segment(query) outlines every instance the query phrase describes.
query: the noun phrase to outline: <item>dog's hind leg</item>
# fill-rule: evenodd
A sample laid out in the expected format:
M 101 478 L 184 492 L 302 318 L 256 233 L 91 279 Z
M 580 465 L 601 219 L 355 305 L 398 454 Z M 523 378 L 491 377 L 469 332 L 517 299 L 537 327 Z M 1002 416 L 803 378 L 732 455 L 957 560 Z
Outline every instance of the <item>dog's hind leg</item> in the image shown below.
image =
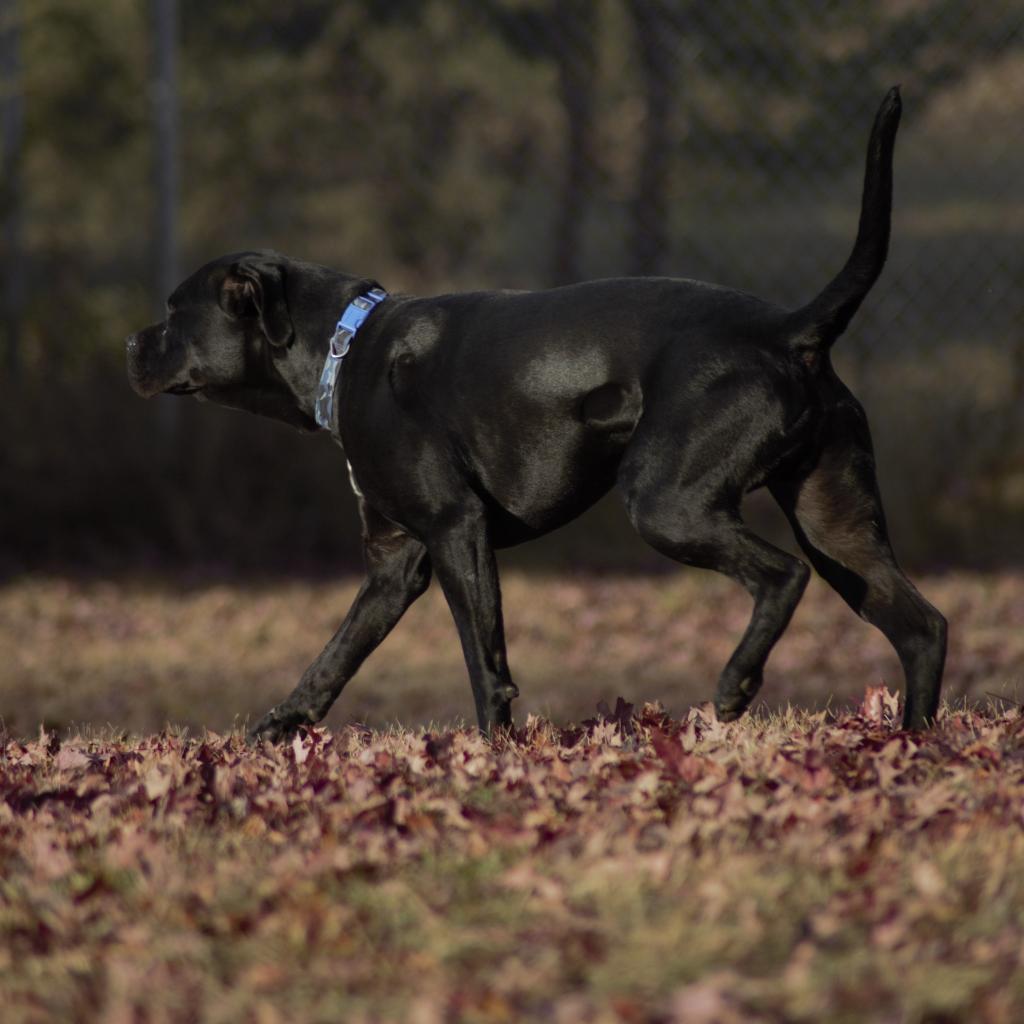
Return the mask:
M 300 726 L 321 720 L 365 659 L 385 638 L 407 609 L 428 587 L 431 576 L 430 560 L 424 545 L 383 518 L 363 502 L 361 506 L 367 575 L 344 621 L 324 650 L 307 670 L 292 693 L 263 717 L 249 732 L 250 739 L 264 738 L 274 742 L 287 738 Z
M 901 660 L 906 682 L 904 728 L 923 729 L 933 721 L 937 711 L 946 649 L 946 620 L 918 591 L 899 568 L 889 541 L 881 499 L 876 482 L 873 453 L 865 415 L 851 395 L 833 410 L 825 430 L 823 449 L 812 467 L 787 479 L 773 480 L 769 487 L 792 524 L 799 543 L 818 572 L 863 619 L 880 629 L 892 644 Z
M 741 520 L 739 510 L 745 485 L 765 459 L 765 417 L 751 416 L 749 407 L 739 407 L 731 413 L 696 412 L 700 437 L 681 446 L 670 431 L 638 433 L 620 470 L 619 480 L 629 517 L 641 536 L 658 551 L 681 563 L 723 573 L 743 585 L 755 600 L 750 623 L 719 679 L 714 705 L 721 720 L 738 718 L 752 702 L 762 683 L 764 666 L 772 648 L 788 624 L 811 573 L 804 563 L 753 534 Z

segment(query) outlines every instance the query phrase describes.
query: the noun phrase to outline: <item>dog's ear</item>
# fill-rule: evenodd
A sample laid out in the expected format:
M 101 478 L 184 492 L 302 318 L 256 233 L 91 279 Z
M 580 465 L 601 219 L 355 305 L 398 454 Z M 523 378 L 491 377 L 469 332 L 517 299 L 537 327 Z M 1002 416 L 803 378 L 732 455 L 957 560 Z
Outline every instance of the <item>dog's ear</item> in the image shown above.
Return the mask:
M 220 287 L 219 302 L 222 309 L 234 318 L 257 317 L 264 334 L 273 346 L 286 347 L 295 335 L 286 299 L 285 288 L 285 271 L 282 262 L 271 257 L 250 257 L 233 264 Z

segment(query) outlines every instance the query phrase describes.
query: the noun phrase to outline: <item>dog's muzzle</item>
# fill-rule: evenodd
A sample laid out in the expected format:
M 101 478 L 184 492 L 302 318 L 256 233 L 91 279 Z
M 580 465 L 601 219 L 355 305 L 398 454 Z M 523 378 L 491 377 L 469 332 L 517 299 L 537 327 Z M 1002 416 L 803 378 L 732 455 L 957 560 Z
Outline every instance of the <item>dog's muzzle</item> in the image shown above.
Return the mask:
M 125 345 L 127 374 L 131 387 L 142 397 L 152 397 L 161 393 L 180 395 L 195 394 L 203 388 L 185 371 L 184 360 L 170 359 L 159 343 L 159 339 L 149 336 L 154 328 L 148 328 L 143 331 L 131 334 L 126 339 Z M 174 369 L 169 373 L 168 361 L 174 364 Z

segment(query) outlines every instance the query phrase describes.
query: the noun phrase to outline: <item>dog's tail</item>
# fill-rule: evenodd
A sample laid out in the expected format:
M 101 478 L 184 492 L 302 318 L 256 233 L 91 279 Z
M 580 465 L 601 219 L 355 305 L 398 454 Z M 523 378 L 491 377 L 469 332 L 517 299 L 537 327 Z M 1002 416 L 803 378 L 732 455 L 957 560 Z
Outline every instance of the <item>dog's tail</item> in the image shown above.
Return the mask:
M 897 85 L 887 93 L 876 115 L 868 146 L 861 211 L 857 236 L 853 249 L 844 267 L 814 300 L 791 315 L 789 332 L 793 349 L 811 352 L 827 350 L 843 332 L 879 276 L 886 259 L 890 235 L 893 150 L 902 107 Z

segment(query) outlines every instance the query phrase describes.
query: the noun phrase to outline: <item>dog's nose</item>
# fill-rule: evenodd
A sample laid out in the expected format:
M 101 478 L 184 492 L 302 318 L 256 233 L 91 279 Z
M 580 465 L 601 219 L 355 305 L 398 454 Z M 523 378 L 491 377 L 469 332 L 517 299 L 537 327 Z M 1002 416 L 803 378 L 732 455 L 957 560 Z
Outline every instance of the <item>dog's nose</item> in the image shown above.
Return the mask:
M 126 349 L 129 355 L 131 355 L 138 351 L 139 341 L 137 334 L 133 333 L 128 336 L 126 340 Z

